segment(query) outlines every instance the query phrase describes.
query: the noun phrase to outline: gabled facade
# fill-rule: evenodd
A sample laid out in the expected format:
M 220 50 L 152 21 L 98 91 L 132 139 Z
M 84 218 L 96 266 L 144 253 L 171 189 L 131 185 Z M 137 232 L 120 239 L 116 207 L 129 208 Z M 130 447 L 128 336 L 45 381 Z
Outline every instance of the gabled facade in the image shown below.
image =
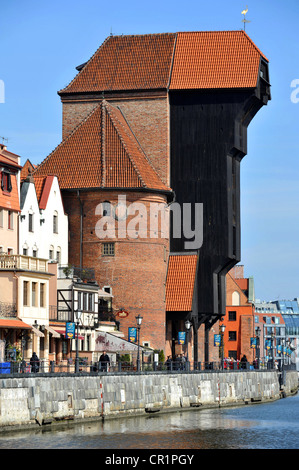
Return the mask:
M 249 301 L 248 294 L 248 284 L 249 278 L 244 278 L 243 265 L 237 272 L 233 269 L 226 275 L 226 314 L 223 318 L 222 323 L 226 326 L 224 334 L 224 357 L 236 360 L 240 360 L 244 354 L 251 363 L 255 358 L 255 351 L 251 346 L 251 338 L 256 337 L 255 328 L 254 303 Z M 252 277 L 250 282 L 253 282 Z
M 0 148 L 0 178 L 1 182 L 0 193 L 0 253 L 17 254 L 18 252 L 18 229 L 20 208 L 19 199 L 19 173 L 21 169 L 19 156 L 9 152 L 5 146 L 1 143 Z
M 68 218 L 65 213 L 57 177 L 49 175 L 50 176 L 39 178 L 33 178 L 30 174 L 21 182 L 20 203 L 21 212 L 20 216 L 19 237 L 19 252 L 23 255 L 38 257 L 51 260 L 57 260 L 59 264 L 68 265 Z

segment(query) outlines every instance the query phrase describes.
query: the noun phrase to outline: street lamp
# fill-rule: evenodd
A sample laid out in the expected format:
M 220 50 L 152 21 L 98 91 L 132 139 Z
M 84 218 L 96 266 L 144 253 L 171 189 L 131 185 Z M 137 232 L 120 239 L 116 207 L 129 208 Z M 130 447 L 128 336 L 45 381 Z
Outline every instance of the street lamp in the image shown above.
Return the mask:
M 188 352 L 189 336 L 189 332 L 191 327 L 191 323 L 188 319 L 185 321 L 186 335 L 187 352 L 187 361 L 186 366 L 187 364 L 187 370 L 189 370 L 189 357 Z
M 224 370 L 224 334 L 226 326 L 223 323 L 220 327 L 221 332 L 221 336 L 222 352 L 222 370 Z
M 257 365 L 257 369 L 259 369 L 260 357 L 260 334 L 261 330 L 259 326 L 257 326 L 255 330 L 256 334 L 256 349 Z
M 76 349 L 75 366 L 75 372 L 79 372 L 79 360 L 78 343 L 78 332 L 79 324 L 82 313 L 81 311 L 77 311 L 75 312 L 76 320 L 77 331 L 76 338 Z
M 140 369 L 140 331 L 141 325 L 143 318 L 143 317 L 139 315 L 135 317 L 137 322 L 137 326 L 138 342 L 137 362 L 137 370 L 139 373 Z

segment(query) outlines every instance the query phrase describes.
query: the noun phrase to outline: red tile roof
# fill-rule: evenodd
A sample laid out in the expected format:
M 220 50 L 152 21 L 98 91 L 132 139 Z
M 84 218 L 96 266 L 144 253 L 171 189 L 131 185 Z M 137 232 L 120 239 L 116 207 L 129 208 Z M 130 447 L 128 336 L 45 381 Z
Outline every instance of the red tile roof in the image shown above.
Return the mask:
M 74 93 L 108 91 L 160 89 L 174 89 L 254 88 L 257 83 L 260 58 L 267 60 L 245 32 L 241 30 L 235 31 L 201 32 L 186 32 L 132 36 L 109 36 L 68 86 L 59 93 Z
M 179 33 L 178 32 L 171 79 L 170 89 L 203 89 L 226 88 L 253 88 L 257 85 L 260 57 L 262 56 L 267 60 L 243 30 L 237 31 L 207 32 Z
M 166 285 L 166 311 L 191 311 L 193 298 L 194 288 L 196 277 L 196 272 L 198 256 L 197 254 L 171 254 L 169 257 Z
M 139 89 L 166 88 L 169 80 L 175 40 L 175 33 L 169 34 L 157 34 L 122 36 L 112 36 L 108 37 L 70 84 L 62 91 L 67 93 L 105 90 L 109 91 Z
M 171 190 L 161 180 L 137 142 L 129 126 L 120 110 L 103 100 L 92 112 L 37 168 L 34 172 L 34 178 L 49 175 L 57 175 L 61 189 L 99 188 L 146 188 L 167 191 Z
M 0 207 L 8 210 L 20 212 L 20 208 L 19 195 L 17 182 L 16 175 L 12 174 L 11 175 L 11 180 L 12 190 L 9 192 L 2 191 L 1 186 L 0 189 Z
M 21 173 L 21 181 L 22 181 L 27 178 L 27 176 L 31 174 L 34 170 L 36 167 L 36 165 L 32 164 L 28 158 L 22 168 Z

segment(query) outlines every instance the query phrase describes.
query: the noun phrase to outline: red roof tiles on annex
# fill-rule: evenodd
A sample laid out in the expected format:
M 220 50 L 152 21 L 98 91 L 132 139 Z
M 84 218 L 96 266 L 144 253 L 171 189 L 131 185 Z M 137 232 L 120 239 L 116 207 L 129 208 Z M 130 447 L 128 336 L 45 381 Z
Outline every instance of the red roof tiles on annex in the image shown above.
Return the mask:
M 166 286 L 166 311 L 192 311 L 192 306 L 193 296 L 196 277 L 196 272 L 198 256 L 197 254 L 170 254 L 169 259 Z
M 34 178 L 49 175 L 57 175 L 60 189 L 101 188 L 146 188 L 167 191 L 171 191 L 161 180 L 140 147 L 126 121 L 119 110 L 103 100 L 79 126 L 38 166 L 34 173 Z M 101 126 L 103 121 L 105 125 Z

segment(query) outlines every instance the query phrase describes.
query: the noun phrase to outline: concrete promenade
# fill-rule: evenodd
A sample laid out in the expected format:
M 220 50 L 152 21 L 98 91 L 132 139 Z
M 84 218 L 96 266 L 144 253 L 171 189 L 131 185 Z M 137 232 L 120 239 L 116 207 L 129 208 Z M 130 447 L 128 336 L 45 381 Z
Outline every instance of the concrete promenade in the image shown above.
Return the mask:
M 219 371 L 172 373 L 158 372 L 126 373 L 66 374 L 19 374 L 15 377 L 3 375 L 0 379 L 0 431 L 26 426 L 40 426 L 94 419 L 104 419 L 168 412 L 224 406 L 258 403 L 281 398 L 294 393 L 298 390 L 298 371 L 286 371 L 282 372 L 262 370 L 258 371 Z

